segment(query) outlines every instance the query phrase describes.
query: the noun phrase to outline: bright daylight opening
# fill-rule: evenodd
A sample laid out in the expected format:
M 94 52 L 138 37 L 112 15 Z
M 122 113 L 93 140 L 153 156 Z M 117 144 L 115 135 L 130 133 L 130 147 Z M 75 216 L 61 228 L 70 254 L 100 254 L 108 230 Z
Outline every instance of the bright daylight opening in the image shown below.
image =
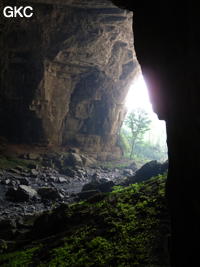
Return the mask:
M 131 85 L 128 93 L 126 99 L 125 105 L 127 109 L 127 114 L 121 130 L 121 138 L 124 148 L 126 158 L 130 158 L 138 159 L 144 161 L 154 160 L 165 161 L 167 158 L 166 131 L 165 121 L 162 121 L 158 119 L 157 115 L 153 112 L 152 105 L 149 98 L 148 90 L 142 75 L 141 71 L 136 77 Z M 141 133 L 137 132 L 137 129 L 141 129 Z M 133 130 L 133 126 L 135 127 Z M 133 140 L 135 137 L 135 141 Z

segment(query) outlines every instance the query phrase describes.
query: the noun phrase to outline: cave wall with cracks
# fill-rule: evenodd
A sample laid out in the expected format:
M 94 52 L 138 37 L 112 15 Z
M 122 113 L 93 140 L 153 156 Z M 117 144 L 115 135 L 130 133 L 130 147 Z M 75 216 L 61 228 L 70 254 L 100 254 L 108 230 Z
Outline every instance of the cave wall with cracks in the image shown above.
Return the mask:
M 58 146 L 74 146 L 91 153 L 95 158 L 108 159 L 120 157 L 121 151 L 117 144 L 118 133 L 126 112 L 124 108 L 124 101 L 131 82 L 138 68 L 133 45 L 132 20 L 132 13 L 117 7 L 109 1 L 56 1 L 44 0 L 38 1 L 12 1 L 13 5 L 25 5 L 30 4 L 34 9 L 34 16 L 28 19 L 24 18 L 2 19 L 1 28 L 2 28 L 0 45 L 1 49 L 1 87 L 0 92 L 1 100 L 0 107 L 1 135 L 7 137 L 9 141 L 17 143 L 42 144 Z M 9 3 L 4 0 L 4 6 Z
M 58 145 L 74 144 L 99 155 L 104 153 L 105 158 L 109 155 L 120 155 L 120 150 L 116 145 L 116 134 L 124 115 L 123 102 L 131 80 L 137 67 L 136 57 L 133 51 L 132 20 L 132 14 L 125 10 L 134 11 L 133 25 L 136 53 L 148 86 L 154 109 L 160 118 L 166 120 L 168 137 L 169 163 L 169 170 L 167 186 L 167 194 L 172 220 L 172 235 L 170 243 L 171 258 L 172 266 L 195 266 L 199 261 L 199 249 L 197 245 L 200 239 L 200 199 L 199 195 L 200 151 L 199 137 L 200 133 L 199 94 L 200 77 L 199 72 L 199 46 L 200 38 L 198 9 L 194 1 L 181 5 L 172 1 L 148 3 L 113 0 L 115 4 L 127 9 L 117 9 L 109 1 L 49 0 L 28 0 L 23 3 L 32 3 L 39 13 L 29 21 L 19 20 L 14 23 L 3 20 L 1 24 L 1 40 L 0 44 L 1 62 L 1 101 L 0 105 L 1 133 L 11 141 L 32 143 L 36 142 L 51 143 Z M 13 1 L 13 3 L 22 3 L 22 1 Z

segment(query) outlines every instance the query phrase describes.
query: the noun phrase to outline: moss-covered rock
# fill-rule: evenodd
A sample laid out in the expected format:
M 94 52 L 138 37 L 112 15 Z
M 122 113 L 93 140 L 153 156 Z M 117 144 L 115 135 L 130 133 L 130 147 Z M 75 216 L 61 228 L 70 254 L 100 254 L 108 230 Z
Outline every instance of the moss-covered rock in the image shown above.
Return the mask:
M 105 194 L 100 198 L 90 198 L 89 200 L 68 206 L 64 205 L 60 207 L 50 214 L 46 214 L 37 220 L 29 236 L 30 242 L 27 250 L 27 245 L 23 247 L 20 251 L 7 254 L 0 255 L 0 266 L 66 266 L 72 267 L 89 266 L 113 266 L 118 267 L 127 266 L 168 266 L 167 242 L 166 241 L 169 234 L 169 219 L 164 194 L 165 176 L 158 176 L 144 183 L 132 185 L 128 187 L 116 187 L 112 193 Z M 21 265 L 16 264 L 23 262 Z

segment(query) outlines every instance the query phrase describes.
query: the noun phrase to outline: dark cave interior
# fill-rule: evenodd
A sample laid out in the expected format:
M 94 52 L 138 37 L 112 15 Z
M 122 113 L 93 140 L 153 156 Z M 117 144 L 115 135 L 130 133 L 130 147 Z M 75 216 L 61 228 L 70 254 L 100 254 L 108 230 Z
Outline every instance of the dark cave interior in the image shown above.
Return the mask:
M 121 151 L 117 143 L 117 134 L 125 115 L 123 103 L 139 62 L 144 77 L 147 83 L 154 110 L 159 118 L 166 121 L 169 164 L 166 191 L 171 220 L 171 236 L 169 244 L 171 266 L 198 266 L 199 261 L 200 219 L 199 175 L 200 171 L 199 116 L 199 58 L 199 46 L 200 38 L 198 6 L 194 1 L 178 3 L 170 1 L 149 3 L 114 0 L 110 1 L 48 0 L 12 1 L 12 5 L 30 4 L 35 10 L 34 16 L 28 20 L 24 18 L 6 19 L 1 16 L 0 31 L 0 71 L 0 130 L 1 142 L 0 151 L 9 155 L 18 151 L 33 159 L 41 149 L 45 153 L 59 151 L 73 153 L 68 157 L 62 156 L 61 162 L 52 157 L 50 161 L 56 164 L 78 161 L 90 162 L 89 158 L 85 157 L 84 152 L 94 159 L 103 161 L 118 160 L 121 156 Z M 3 1 L 1 8 L 6 5 L 10 5 L 10 1 Z

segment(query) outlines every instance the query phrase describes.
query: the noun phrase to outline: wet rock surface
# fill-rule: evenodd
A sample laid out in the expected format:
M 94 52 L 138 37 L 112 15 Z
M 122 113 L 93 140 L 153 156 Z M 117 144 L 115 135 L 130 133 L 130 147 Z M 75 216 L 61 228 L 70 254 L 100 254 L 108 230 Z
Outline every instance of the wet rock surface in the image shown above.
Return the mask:
M 144 175 L 144 170 L 146 175 L 144 179 L 149 179 L 152 175 L 152 168 L 160 171 L 164 169 L 165 164 L 161 164 L 157 162 L 151 162 L 146 164 L 137 171 L 134 163 L 128 167 L 115 167 L 79 166 L 75 164 L 74 166 L 67 166 L 65 170 L 65 174 L 63 174 L 63 168 L 57 169 L 50 167 L 39 166 L 36 164 L 29 165 L 33 168 L 26 168 L 22 166 L 17 166 L 14 168 L 0 170 L 0 239 L 10 240 L 15 239 L 21 239 L 31 228 L 38 217 L 40 218 L 43 213 L 50 211 L 65 204 L 73 203 L 77 201 L 89 199 L 94 196 L 101 199 L 106 192 L 111 192 L 114 185 L 125 185 L 136 182 L 139 182 L 138 178 L 140 174 Z
M 127 169 L 92 167 L 69 167 L 66 170 L 66 174 L 62 174 L 56 169 L 48 167 L 37 167 L 37 169 L 28 169 L 18 166 L 16 168 L 3 170 L 0 171 L 0 214 L 1 220 L 15 218 L 19 216 L 29 216 L 34 214 L 38 214 L 44 211 L 50 210 L 54 207 L 59 205 L 62 203 L 71 203 L 81 198 L 81 194 L 86 198 L 90 196 L 88 191 L 105 192 L 109 192 L 112 190 L 112 186 L 119 184 L 126 178 L 128 171 L 125 172 Z M 128 169 L 130 173 L 134 172 L 130 169 Z

